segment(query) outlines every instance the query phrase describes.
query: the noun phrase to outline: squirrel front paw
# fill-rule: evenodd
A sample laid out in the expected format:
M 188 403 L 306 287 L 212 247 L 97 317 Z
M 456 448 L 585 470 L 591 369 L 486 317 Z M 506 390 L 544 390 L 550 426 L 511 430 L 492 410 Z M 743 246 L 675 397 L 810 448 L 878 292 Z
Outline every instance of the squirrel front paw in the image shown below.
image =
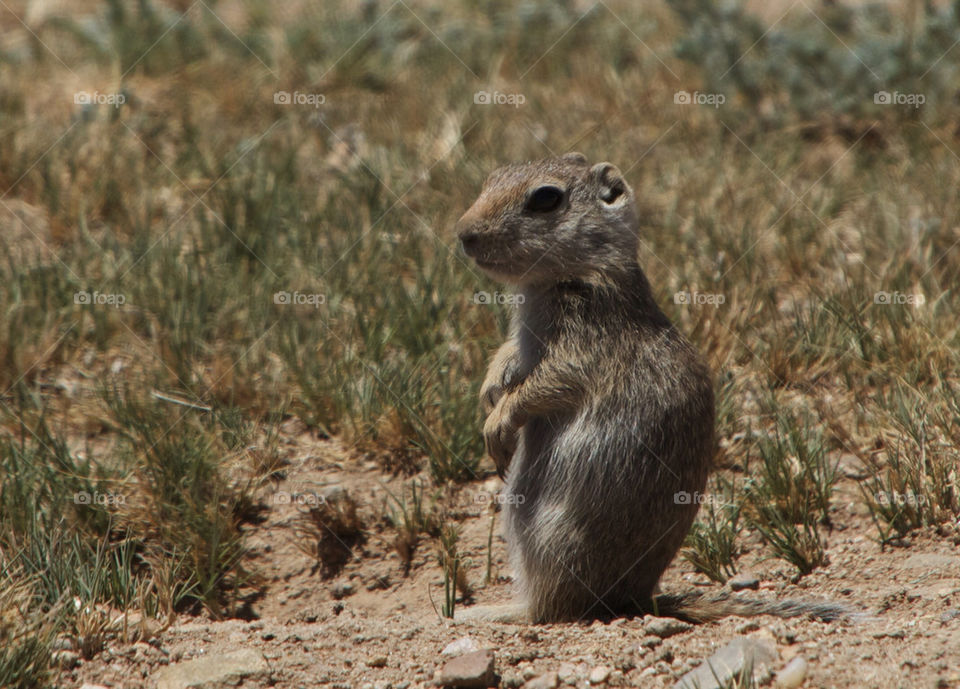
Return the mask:
M 514 357 L 510 357 L 500 366 L 491 366 L 481 387 L 480 394 L 481 405 L 485 415 L 489 415 L 501 400 L 504 394 L 521 382 L 521 378 L 519 370 L 519 364 Z
M 503 480 L 517 446 L 519 427 L 509 409 L 508 398 L 501 396 L 486 420 L 483 431 L 484 442 L 487 452 L 494 461 L 499 476 Z
M 485 380 L 481 387 L 480 398 L 482 409 L 485 415 L 489 416 L 500 400 L 505 392 L 505 389 L 497 376 L 496 380 Z

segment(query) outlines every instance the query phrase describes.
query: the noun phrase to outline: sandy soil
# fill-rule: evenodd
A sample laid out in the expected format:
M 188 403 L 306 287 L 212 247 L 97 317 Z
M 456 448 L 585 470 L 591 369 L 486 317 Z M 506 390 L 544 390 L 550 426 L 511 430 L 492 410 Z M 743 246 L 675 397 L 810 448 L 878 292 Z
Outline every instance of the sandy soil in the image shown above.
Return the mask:
M 589 670 L 601 665 L 610 666 L 609 686 L 672 686 L 679 677 L 732 639 L 745 634 L 773 640 L 779 654 L 778 667 L 800 654 L 809 664 L 805 687 L 960 687 L 960 536 L 952 533 L 918 533 L 900 547 L 880 549 L 853 479 L 842 479 L 834 505 L 834 531 L 828 536 L 830 564 L 793 584 L 793 567 L 779 560 L 761 559 L 763 551 L 755 535 L 746 535 L 747 552 L 738 563 L 761 581 L 760 590 L 745 595 L 840 600 L 864 612 L 859 620 L 827 623 L 805 619 L 735 618 L 698 626 L 660 641 L 650 639 L 642 619 L 557 625 L 453 624 L 436 613 L 444 594 L 435 540 L 422 539 L 407 575 L 394 548 L 395 532 L 386 519 L 391 493 L 398 496 L 405 479 L 384 474 L 379 464 L 333 440 L 318 439 L 300 428 L 281 439 L 289 462 L 283 480 L 263 490 L 264 522 L 249 527 L 250 564 L 265 576 L 265 594 L 246 612 L 251 619 L 222 620 L 182 616 L 148 643 L 112 642 L 104 653 L 61 676 L 61 685 L 98 684 L 110 687 L 155 687 L 156 671 L 166 665 L 244 648 L 262 652 L 270 670 L 242 680 L 245 687 L 371 686 L 379 689 L 429 685 L 446 659 L 440 653 L 452 641 L 466 637 L 495 652 L 502 687 L 514 687 L 543 673 L 559 671 L 562 682 L 587 687 Z M 461 542 L 475 596 L 460 606 L 508 602 L 511 588 L 499 523 L 493 545 L 493 582 L 484 585 L 491 511 L 487 503 L 500 484 L 495 478 L 465 486 L 445 498 L 449 515 L 461 526 Z M 367 529 L 365 542 L 354 545 L 350 560 L 334 576 L 324 572 L 304 550 L 297 526 L 312 497 L 339 486 L 358 502 Z M 663 582 L 664 591 L 722 589 L 699 575 L 681 558 L 672 565 Z

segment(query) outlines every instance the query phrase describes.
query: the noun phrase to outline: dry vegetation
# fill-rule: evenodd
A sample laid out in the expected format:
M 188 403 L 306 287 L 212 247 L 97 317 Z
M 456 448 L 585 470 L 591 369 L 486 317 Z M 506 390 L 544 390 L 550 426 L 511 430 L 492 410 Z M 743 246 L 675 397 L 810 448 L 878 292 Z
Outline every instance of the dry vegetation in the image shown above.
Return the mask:
M 505 162 L 581 149 L 591 160 L 612 160 L 628 175 L 642 205 L 642 262 L 666 311 L 708 356 L 717 374 L 720 450 L 711 503 L 691 535 L 687 558 L 718 582 L 736 572 L 742 530 L 760 533 L 768 555 L 786 559 L 801 576 L 823 564 L 832 526 L 832 492 L 843 457 L 863 464 L 861 494 L 883 547 L 908 547 L 917 528 L 960 544 L 960 382 L 958 378 L 960 249 L 960 134 L 956 125 L 960 7 L 798 4 L 775 24 L 741 10 L 684 0 L 653 6 L 627 2 L 340 3 L 182 2 L 3 2 L 0 20 L 0 685 L 31 687 L 51 682 L 50 652 L 57 635 L 73 636 L 89 658 L 116 632 L 112 614 L 132 610 L 168 624 L 176 614 L 245 615 L 263 587 L 245 556 L 244 526 L 256 522 L 263 488 L 285 471 L 275 443 L 279 425 L 293 418 L 381 463 L 385 475 L 420 476 L 384 510 L 406 569 L 420 541 L 442 554 L 428 563 L 470 592 L 458 565 L 456 519 L 441 503 L 462 485 L 492 475 L 483 455 L 476 395 L 488 356 L 502 336 L 509 307 L 476 303 L 475 292 L 497 290 L 458 254 L 449 230 L 491 168 Z M 301 525 L 305 548 L 331 569 L 344 557 L 341 538 L 361 543 L 366 526 L 351 502 L 310 508 Z M 478 91 L 524 97 L 519 106 L 477 103 Z M 679 91 L 725 99 L 718 106 L 677 103 Z M 458 603 L 449 584 L 444 608 Z M 877 102 L 878 91 L 905 102 Z

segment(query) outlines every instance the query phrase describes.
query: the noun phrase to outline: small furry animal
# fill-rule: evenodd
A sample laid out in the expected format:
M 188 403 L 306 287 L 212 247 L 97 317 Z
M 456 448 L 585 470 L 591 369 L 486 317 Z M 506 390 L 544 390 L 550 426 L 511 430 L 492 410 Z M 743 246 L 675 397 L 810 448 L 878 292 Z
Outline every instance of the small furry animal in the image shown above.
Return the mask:
M 651 612 L 702 622 L 731 614 L 759 614 L 835 616 L 835 606 L 792 602 L 745 601 L 739 598 L 706 598 L 697 593 L 653 596 L 659 579 L 680 548 L 700 505 L 690 497 L 704 490 L 715 449 L 712 373 L 701 356 L 660 310 L 638 261 L 638 226 L 633 192 L 618 169 L 608 162 L 590 165 L 582 154 L 571 153 L 561 157 L 503 167 L 490 174 L 478 199 L 457 223 L 455 229 L 463 249 L 487 275 L 516 287 L 521 295 L 508 339 L 494 356 L 481 390 L 485 445 L 513 499 L 505 501 L 507 541 L 523 602 L 514 616 L 538 623 Z

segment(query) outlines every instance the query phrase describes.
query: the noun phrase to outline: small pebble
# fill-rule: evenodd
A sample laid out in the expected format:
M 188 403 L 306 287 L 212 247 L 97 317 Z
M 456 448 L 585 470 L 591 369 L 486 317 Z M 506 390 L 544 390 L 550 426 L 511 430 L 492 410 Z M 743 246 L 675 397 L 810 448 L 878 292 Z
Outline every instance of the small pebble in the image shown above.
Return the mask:
M 440 684 L 451 687 L 480 688 L 494 686 L 498 681 L 495 670 L 495 657 L 493 652 L 489 650 L 481 650 L 455 657 L 445 663 L 439 676 Z
M 732 591 L 751 590 L 757 590 L 760 584 L 759 579 L 747 573 L 742 573 L 728 580 L 728 584 Z
M 453 657 L 480 650 L 479 646 L 475 640 L 469 637 L 463 637 L 450 643 L 441 651 L 441 655 L 447 657 Z
M 591 685 L 595 685 L 605 683 L 609 677 L 611 672 L 611 668 L 605 665 L 601 665 L 594 668 L 590 673 L 588 677 L 588 680 Z
M 519 689 L 524 683 L 524 681 L 520 675 L 514 672 L 505 672 L 502 677 L 500 685 L 502 689 Z
M 940 618 L 940 622 L 945 624 L 954 620 L 960 619 L 960 609 L 953 608 L 941 614 Z
M 80 664 L 81 660 L 79 654 L 72 651 L 68 651 L 56 651 L 51 656 L 51 660 L 52 664 L 65 670 L 69 670 L 74 668 Z
M 808 669 L 808 665 L 805 659 L 801 656 L 797 656 L 775 675 L 775 686 L 781 689 L 795 689 L 803 683 L 806 677 Z
M 576 667 L 571 663 L 561 663 L 557 673 L 559 681 L 568 684 L 575 684 L 576 680 Z
M 75 650 L 75 644 L 73 639 L 67 636 L 58 636 L 54 641 L 51 647 L 53 651 L 71 651 Z
M 554 672 L 549 672 L 529 680 L 523 685 L 523 689 L 556 689 L 559 683 L 558 673 Z
M 644 625 L 645 631 L 649 634 L 661 638 L 667 638 L 692 629 L 693 625 L 689 623 L 679 620 L 670 618 L 656 618 L 646 622 Z
M 355 591 L 355 586 L 350 582 L 340 582 L 335 584 L 331 588 L 331 594 L 335 600 L 339 600 L 352 595 Z

